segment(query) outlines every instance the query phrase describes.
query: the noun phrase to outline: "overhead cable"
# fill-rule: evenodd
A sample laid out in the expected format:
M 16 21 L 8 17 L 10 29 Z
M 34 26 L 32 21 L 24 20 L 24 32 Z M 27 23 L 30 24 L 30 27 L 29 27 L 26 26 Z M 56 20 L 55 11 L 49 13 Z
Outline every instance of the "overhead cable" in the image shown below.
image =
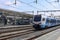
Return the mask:
M 52 3 L 46 0 L 45 1 L 51 5 L 55 8 L 56 8 Z
M 18 0 L 20 2 L 30 6 L 31 7 L 35 8 L 36 9 L 42 10 L 42 9 L 35 7 L 32 5 L 28 3 Z
M 47 7 L 40 3 L 39 4 L 37 0 L 37 4 L 41 6 L 47 8 L 45 9 L 49 9 Z M 36 0 L 32 2 L 29 3 L 35 3 L 36 1 Z
M 3 3 L 0 3 L 1 4 L 7 6 L 18 9 L 19 10 L 21 9 L 10 5 L 7 5 Z

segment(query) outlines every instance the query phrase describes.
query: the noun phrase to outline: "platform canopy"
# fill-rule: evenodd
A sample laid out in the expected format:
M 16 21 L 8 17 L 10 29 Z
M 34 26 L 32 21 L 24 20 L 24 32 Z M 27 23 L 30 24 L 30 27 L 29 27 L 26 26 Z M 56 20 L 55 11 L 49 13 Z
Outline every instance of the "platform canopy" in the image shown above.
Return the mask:
M 20 12 L 9 10 L 4 9 L 0 9 L 0 13 L 3 13 L 7 16 L 14 16 L 21 17 L 25 18 L 23 17 L 28 18 L 32 18 L 34 16 L 32 14 L 28 14 L 24 12 Z

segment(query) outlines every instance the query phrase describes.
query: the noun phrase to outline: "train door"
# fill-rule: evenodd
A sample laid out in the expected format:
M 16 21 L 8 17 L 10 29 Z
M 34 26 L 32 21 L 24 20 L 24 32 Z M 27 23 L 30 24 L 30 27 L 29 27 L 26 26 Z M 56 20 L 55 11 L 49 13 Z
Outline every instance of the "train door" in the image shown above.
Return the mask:
M 46 21 L 46 17 L 42 17 L 41 22 L 41 27 L 44 28 L 45 28 L 46 24 L 45 26 Z

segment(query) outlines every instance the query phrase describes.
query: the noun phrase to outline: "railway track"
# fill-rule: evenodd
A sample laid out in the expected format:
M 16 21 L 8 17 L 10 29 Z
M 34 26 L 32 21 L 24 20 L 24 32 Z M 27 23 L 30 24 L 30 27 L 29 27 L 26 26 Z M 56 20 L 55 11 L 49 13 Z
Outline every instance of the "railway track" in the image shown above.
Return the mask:
M 0 40 L 3 40 L 15 37 L 19 35 L 20 36 L 27 34 L 34 32 L 33 30 L 35 29 L 30 25 L 29 26 L 25 25 L 27 26 L 23 26 L 11 27 L 0 27 Z
M 54 27 L 47 29 L 36 31 L 26 35 L 20 36 L 18 36 L 14 38 L 8 39 L 9 40 L 34 40 L 39 37 L 46 34 L 59 28 L 60 28 L 60 26 L 55 26 L 57 27 Z
M 36 32 L 34 35 L 34 36 L 27 38 L 24 39 L 29 40 L 36 40 L 36 38 L 37 38 L 50 32 L 60 28 L 60 26 L 55 26 L 57 27 L 54 27 L 47 29 L 40 31 Z M 32 33 L 31 35 L 33 35 Z
M 55 27 L 51 28 L 38 31 L 32 31 L 35 29 L 31 26 L 32 25 L 28 26 L 22 27 L 24 26 L 18 27 L 20 26 L 16 27 L 6 27 L 8 28 L 4 27 L 6 28 L 2 27 L 0 29 L 0 40 L 4 40 L 8 39 L 9 40 L 14 38 L 17 37 L 24 39 L 25 40 L 33 40 L 45 34 L 57 29 L 60 28 L 60 26 Z M 19 36 L 20 36 L 21 37 L 19 37 Z
M 17 27 L 5 28 L 1 28 L 0 31 L 0 35 L 1 33 L 5 33 L 17 31 L 27 30 L 25 29 L 29 30 L 27 29 L 34 29 L 31 27 L 26 26 L 28 27 Z

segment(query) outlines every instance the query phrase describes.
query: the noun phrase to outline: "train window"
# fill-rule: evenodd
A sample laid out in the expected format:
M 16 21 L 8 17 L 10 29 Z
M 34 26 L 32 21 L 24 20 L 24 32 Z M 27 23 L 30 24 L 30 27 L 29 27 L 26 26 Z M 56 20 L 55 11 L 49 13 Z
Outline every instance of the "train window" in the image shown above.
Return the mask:
M 45 21 L 45 18 L 41 19 L 44 21 Z
M 47 19 L 47 23 L 52 23 L 50 22 L 52 21 Z
M 36 16 L 38 15 L 34 16 L 34 21 L 41 21 L 41 16 Z

